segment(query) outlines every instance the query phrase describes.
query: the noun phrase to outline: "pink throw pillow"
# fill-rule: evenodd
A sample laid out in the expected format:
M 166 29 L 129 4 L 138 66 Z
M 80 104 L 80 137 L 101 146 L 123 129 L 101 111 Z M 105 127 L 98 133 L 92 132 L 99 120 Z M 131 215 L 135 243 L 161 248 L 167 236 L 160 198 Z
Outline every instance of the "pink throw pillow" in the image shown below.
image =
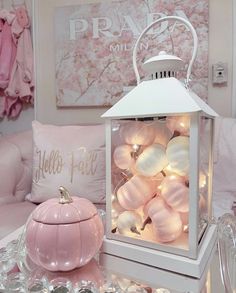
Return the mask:
M 26 199 L 36 203 L 40 203 L 52 197 L 59 197 L 59 187 L 63 186 L 68 189 L 71 195 L 87 198 L 94 203 L 105 203 L 105 129 L 104 125 L 62 126 L 44 125 L 36 121 L 32 122 L 34 148 L 33 163 L 33 178 L 31 194 Z

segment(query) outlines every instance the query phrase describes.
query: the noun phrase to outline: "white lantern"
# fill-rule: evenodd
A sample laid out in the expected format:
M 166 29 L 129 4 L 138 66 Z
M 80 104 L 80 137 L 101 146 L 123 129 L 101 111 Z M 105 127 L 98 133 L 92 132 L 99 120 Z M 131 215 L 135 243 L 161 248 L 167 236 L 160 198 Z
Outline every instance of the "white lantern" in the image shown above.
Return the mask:
M 211 222 L 211 210 L 213 138 L 214 117 L 218 115 L 188 87 L 189 79 L 197 48 L 197 35 L 191 24 L 185 19 L 174 16 L 168 16 L 156 20 L 144 30 L 136 42 L 133 53 L 133 63 L 138 85 L 105 113 L 102 117 L 106 118 L 107 176 L 107 189 L 106 200 L 107 206 L 106 237 L 103 247 L 104 252 L 158 267 L 196 277 L 200 277 L 216 241 L 216 227 Z M 140 77 L 137 69 L 136 54 L 140 40 L 153 26 L 160 22 L 169 20 L 180 21 L 192 32 L 194 46 L 192 57 L 188 67 L 185 85 L 176 78 L 178 70 L 183 67 L 183 62 L 180 58 L 161 52 L 157 57 L 153 57 L 144 63 L 143 67 L 152 76 L 152 80 L 147 80 L 140 82 Z M 114 229 L 112 214 L 112 194 L 124 209 L 140 216 L 132 217 L 132 226 L 139 227 L 138 233 L 122 233 L 120 228 Z M 111 167 L 115 162 L 120 172 L 120 180 L 114 180 Z M 135 219 L 141 217 L 144 224 L 140 226 L 140 219 L 135 226 Z M 114 137 L 116 145 L 115 156 L 112 148 Z M 124 181 L 124 172 L 130 175 Z M 204 173 L 204 187 L 201 178 Z M 120 146 L 117 140 L 120 136 Z

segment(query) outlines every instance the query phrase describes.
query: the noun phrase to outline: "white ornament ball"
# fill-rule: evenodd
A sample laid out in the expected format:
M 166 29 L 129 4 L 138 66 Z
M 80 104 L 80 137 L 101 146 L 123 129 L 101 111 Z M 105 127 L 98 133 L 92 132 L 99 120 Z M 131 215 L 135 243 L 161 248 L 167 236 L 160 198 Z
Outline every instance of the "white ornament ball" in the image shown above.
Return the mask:
M 170 140 L 170 141 L 167 146 L 166 153 L 168 161 L 172 171 L 176 173 L 181 176 L 185 176 L 188 174 L 189 170 L 189 137 L 183 136 L 177 136 Z
M 158 173 L 160 172 L 167 166 L 168 162 L 166 155 L 165 149 L 162 145 L 158 144 L 154 144 L 150 146 L 144 149 L 144 150 L 139 156 L 136 162 L 136 171 L 142 175 L 148 177 L 154 176 Z
M 117 221 L 117 228 L 120 234 L 128 236 L 134 235 L 134 233 L 138 234 L 138 229 L 140 229 L 142 224 L 142 220 L 141 216 L 137 213 L 133 211 L 126 211 L 122 213 L 121 213 L 118 218 Z

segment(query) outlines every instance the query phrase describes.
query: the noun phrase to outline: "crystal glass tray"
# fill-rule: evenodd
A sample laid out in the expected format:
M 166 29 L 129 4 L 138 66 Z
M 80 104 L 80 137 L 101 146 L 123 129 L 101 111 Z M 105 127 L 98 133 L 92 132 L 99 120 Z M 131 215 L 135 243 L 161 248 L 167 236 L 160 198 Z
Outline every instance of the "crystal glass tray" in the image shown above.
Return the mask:
M 69 272 L 50 272 L 36 265 L 27 254 L 25 243 L 25 235 L 23 231 L 17 240 L 11 242 L 4 248 L 0 249 L 0 292 L 3 293 L 19 292 L 24 293 L 30 292 L 47 293 L 64 293 L 68 292 L 75 293 L 82 293 L 113 292 L 118 293 L 122 292 L 137 293 L 167 293 L 172 292 L 167 289 L 161 288 L 152 288 L 149 286 L 122 276 L 107 269 L 100 263 L 100 254 L 97 254 L 87 265 Z
M 25 244 L 25 227 L 20 236 L 15 240 L 8 243 L 6 247 L 0 249 L 0 293 L 61 293 L 97 293 L 99 292 L 106 293 L 184 293 L 188 292 L 195 293 L 211 293 L 210 284 L 215 282 L 211 277 L 210 270 L 210 266 L 217 267 L 219 263 L 210 262 L 209 267 L 200 279 L 193 278 L 149 266 L 100 252 L 86 265 L 80 268 L 67 272 L 50 272 L 36 265 L 28 256 Z M 99 211 L 105 227 L 105 212 Z M 221 279 L 220 275 L 215 278 Z

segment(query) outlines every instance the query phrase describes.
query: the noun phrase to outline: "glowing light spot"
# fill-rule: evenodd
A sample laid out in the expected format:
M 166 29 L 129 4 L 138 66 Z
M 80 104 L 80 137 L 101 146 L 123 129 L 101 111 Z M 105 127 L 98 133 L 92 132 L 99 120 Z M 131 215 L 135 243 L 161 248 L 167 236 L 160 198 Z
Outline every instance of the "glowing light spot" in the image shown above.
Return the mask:
M 139 150 L 140 146 L 138 144 L 134 144 L 132 147 L 135 152 L 137 152 Z

